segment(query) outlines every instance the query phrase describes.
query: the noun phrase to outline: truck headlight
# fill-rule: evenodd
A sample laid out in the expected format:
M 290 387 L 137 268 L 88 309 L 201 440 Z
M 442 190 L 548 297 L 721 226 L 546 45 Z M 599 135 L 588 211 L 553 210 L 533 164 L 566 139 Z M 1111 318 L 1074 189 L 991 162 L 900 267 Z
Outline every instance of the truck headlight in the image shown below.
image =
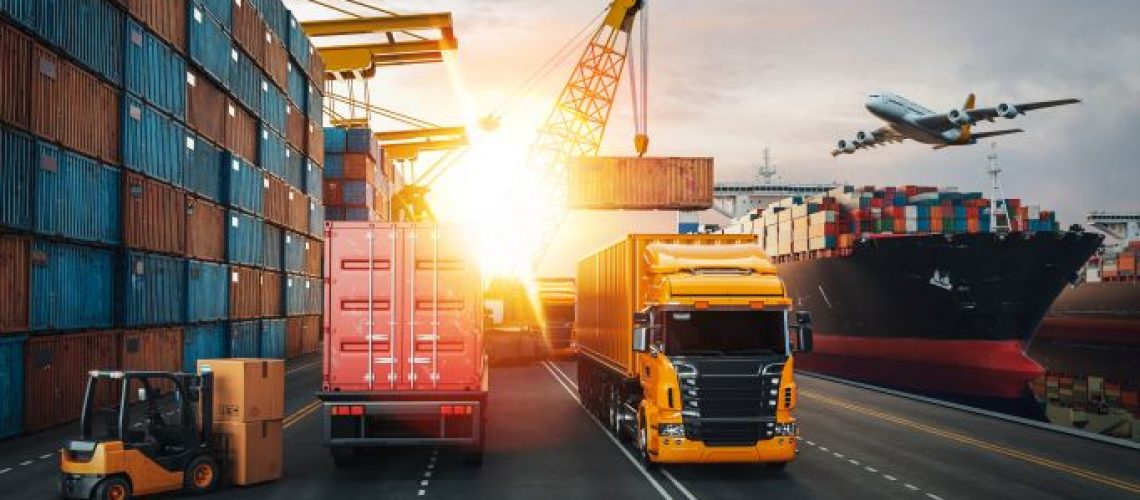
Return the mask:
M 674 368 L 679 378 L 692 378 L 698 376 L 698 371 L 695 365 L 679 361 L 673 361 Z
M 775 424 L 774 429 L 775 435 L 780 436 L 795 436 L 797 431 L 797 425 L 794 421 L 789 423 L 779 423 Z
M 658 431 L 660 436 L 668 438 L 684 438 L 685 434 L 683 424 L 674 424 L 666 423 L 664 424 L 659 424 Z

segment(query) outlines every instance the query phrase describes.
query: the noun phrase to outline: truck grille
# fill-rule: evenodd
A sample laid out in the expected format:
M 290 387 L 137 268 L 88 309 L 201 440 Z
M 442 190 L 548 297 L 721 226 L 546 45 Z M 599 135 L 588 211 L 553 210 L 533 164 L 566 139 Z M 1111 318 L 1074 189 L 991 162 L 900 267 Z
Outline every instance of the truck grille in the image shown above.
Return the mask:
M 702 440 L 708 446 L 750 446 L 763 439 L 771 437 L 768 433 L 775 416 L 779 375 L 763 375 L 760 369 L 766 364 L 758 360 L 691 360 L 686 361 L 696 366 L 698 373 L 697 378 L 681 380 L 683 409 L 689 410 L 684 418 L 686 434 L 690 439 Z

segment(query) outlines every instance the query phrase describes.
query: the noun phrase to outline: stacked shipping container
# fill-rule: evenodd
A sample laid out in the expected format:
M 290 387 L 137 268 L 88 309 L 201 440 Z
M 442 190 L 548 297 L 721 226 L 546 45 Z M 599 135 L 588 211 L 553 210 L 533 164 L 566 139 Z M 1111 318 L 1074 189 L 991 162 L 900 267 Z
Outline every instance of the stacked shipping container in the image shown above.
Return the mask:
M 360 221 L 390 221 L 391 196 L 393 173 L 390 165 L 386 165 L 382 152 L 370 128 L 324 128 L 325 165 L 323 171 L 323 197 L 326 219 L 331 220 Z
M 323 63 L 280 0 L 234 2 L 227 0 L 71 0 L 64 2 L 0 2 L 0 50 L 5 60 L 0 92 L 0 371 L 0 438 L 53 426 L 77 417 L 87 370 L 94 368 L 192 370 L 197 359 L 223 356 L 286 357 L 316 351 L 319 334 L 322 216 L 311 213 L 321 197 L 320 167 L 323 163 L 322 105 Z M 296 304 L 286 303 L 288 279 L 318 291 Z

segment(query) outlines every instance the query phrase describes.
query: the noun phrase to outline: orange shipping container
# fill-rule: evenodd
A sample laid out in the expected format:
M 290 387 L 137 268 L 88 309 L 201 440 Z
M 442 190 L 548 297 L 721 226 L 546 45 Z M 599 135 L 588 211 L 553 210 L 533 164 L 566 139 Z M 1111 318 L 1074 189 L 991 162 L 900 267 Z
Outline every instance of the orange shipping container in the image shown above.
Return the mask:
M 272 31 L 265 29 L 264 55 L 262 65 L 267 75 L 276 83 L 278 88 L 287 89 L 288 85 L 287 75 L 289 58 L 287 50 L 280 39 L 273 35 Z
M 197 72 L 188 69 L 186 76 L 187 88 L 187 117 L 190 127 L 215 143 L 224 143 L 229 146 L 227 131 L 227 99 L 225 93 L 209 79 Z
M 127 0 L 126 4 L 130 13 L 141 21 L 179 52 L 185 54 L 187 27 L 186 13 L 187 9 L 186 0 Z
M 286 223 L 289 228 L 299 233 L 308 234 L 309 230 L 309 200 L 302 192 L 292 187 L 289 187 L 288 202 L 288 219 Z
M 260 316 L 270 318 L 279 317 L 284 314 L 283 305 L 284 283 L 283 274 L 271 271 L 261 271 L 260 280 Z
M 260 315 L 261 305 L 261 298 L 260 271 L 256 269 L 237 265 L 231 265 L 230 272 L 230 319 L 243 319 L 256 318 Z
M 134 172 L 124 171 L 124 180 L 122 196 L 123 240 L 125 247 L 179 255 L 185 254 L 186 194 L 177 188 L 158 181 L 146 178 Z
M 257 160 L 258 133 L 257 121 L 232 99 L 228 99 L 225 107 L 226 113 L 224 117 L 225 127 L 225 147 L 248 161 L 253 162 Z
M 187 256 L 202 260 L 217 261 L 225 261 L 225 209 L 200 198 L 187 195 L 186 200 L 186 252 Z
M 309 120 L 308 125 L 307 144 L 307 149 L 308 157 L 319 165 L 324 166 L 324 138 L 322 124 L 315 124 Z
M 29 70 L 33 69 L 30 60 L 32 43 L 31 39 L 6 23 L 0 23 L 0 60 L 4 60 L 4 69 L 0 73 L 0 121 L 24 129 L 29 129 L 29 102 L 28 98 L 29 88 Z
M 264 206 L 265 219 L 278 225 L 285 226 L 288 218 L 289 201 L 288 203 L 289 189 L 288 184 L 282 180 L 272 176 L 267 176 L 266 179 L 267 184 L 265 189 Z
M 25 400 L 24 423 L 26 431 L 38 431 L 77 419 L 81 412 L 89 370 L 113 370 L 119 368 L 118 331 L 97 331 L 93 332 L 33 336 L 28 339 L 25 349 Z M 111 401 L 109 387 L 99 391 L 100 407 L 108 405 Z
M 569 185 L 568 198 L 570 207 L 589 209 L 672 210 L 693 210 L 706 209 L 712 207 L 713 167 L 713 158 L 645 157 L 584 157 L 576 159 L 569 169 Z
M 307 152 L 306 135 L 306 126 L 307 120 L 302 111 L 291 103 L 286 103 L 287 118 L 286 135 L 287 141 L 290 145 L 303 153 Z
M 29 317 L 29 240 L 24 237 L 0 234 L 0 333 L 27 330 Z
M 312 238 L 306 238 L 305 251 L 305 273 L 311 276 L 317 277 L 322 276 L 323 254 L 323 242 Z

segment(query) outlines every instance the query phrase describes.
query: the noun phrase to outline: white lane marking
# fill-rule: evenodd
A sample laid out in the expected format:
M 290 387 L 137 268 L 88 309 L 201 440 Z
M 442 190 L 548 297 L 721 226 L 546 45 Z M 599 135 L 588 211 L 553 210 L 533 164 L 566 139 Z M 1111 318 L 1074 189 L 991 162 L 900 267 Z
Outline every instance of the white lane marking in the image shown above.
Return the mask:
M 815 443 L 814 442 L 809 440 L 810 441 L 807 441 L 808 444 L 812 446 L 815 446 Z
M 422 489 L 418 490 L 417 496 L 424 496 L 426 492 Z
M 11 471 L 13 469 L 9 468 L 5 468 L 1 470 L 0 469 L 0 474 L 5 474 Z
M 844 458 L 844 455 L 840 453 L 837 452 L 833 452 L 833 456 L 834 456 L 837 458 Z
M 578 384 L 574 382 L 572 378 L 558 367 L 559 366 L 552 364 L 554 363 L 547 362 L 549 366 L 555 369 L 563 378 L 566 383 L 573 387 L 576 392 L 579 388 Z
M 434 469 L 434 463 L 429 463 L 427 467 L 429 471 L 430 470 Z
M 674 477 L 668 470 L 662 468 L 661 471 L 666 478 L 689 500 L 697 500 L 697 497 L 692 494 L 688 489 L 683 486 L 681 482 Z
M 942 498 L 936 495 L 931 493 L 928 493 L 925 495 L 933 500 L 942 500 Z
M 425 478 L 429 478 L 432 476 L 432 472 L 430 471 L 425 471 L 424 476 Z
M 423 480 L 420 482 L 420 486 L 426 487 L 427 485 L 428 487 L 429 481 L 427 480 Z
M 27 461 L 20 462 L 19 465 L 22 466 L 26 466 L 31 464 L 35 461 L 33 460 L 25 460 Z
M 857 466 L 860 465 L 860 462 L 854 459 L 849 459 L 848 462 L 852 464 Z
M 873 473 L 877 473 L 879 471 L 873 467 L 867 466 L 864 468 L 869 472 Z
M 662 497 L 667 500 L 673 500 L 673 498 L 664 488 L 629 452 L 617 439 L 610 434 L 606 427 L 594 418 L 584 406 L 576 394 L 556 373 L 546 361 L 541 364 L 570 396 L 596 425 L 601 429 L 603 434 L 617 447 L 628 460 L 646 479 Z
M 46 459 L 52 456 L 54 454 L 50 453 L 48 453 L 40 456 L 39 459 Z
M 309 363 L 286 371 L 286 376 L 309 368 L 321 364 L 320 360 L 315 362 Z
M 917 491 L 920 489 L 912 484 L 906 483 L 903 486 L 913 491 Z
M 891 481 L 895 481 L 898 479 L 888 474 L 883 474 L 883 477 L 888 480 Z
M 820 446 L 819 448 L 820 450 L 825 452 L 829 451 L 829 449 L 825 447 Z

